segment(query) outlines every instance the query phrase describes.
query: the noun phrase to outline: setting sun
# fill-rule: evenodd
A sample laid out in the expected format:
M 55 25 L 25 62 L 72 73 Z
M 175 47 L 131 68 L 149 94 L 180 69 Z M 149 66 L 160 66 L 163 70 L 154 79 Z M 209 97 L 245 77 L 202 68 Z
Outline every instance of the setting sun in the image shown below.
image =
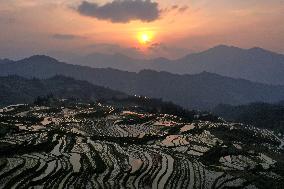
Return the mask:
M 151 32 L 142 32 L 138 34 L 138 39 L 139 43 L 143 44 L 147 44 L 151 42 L 153 39 L 153 33 Z

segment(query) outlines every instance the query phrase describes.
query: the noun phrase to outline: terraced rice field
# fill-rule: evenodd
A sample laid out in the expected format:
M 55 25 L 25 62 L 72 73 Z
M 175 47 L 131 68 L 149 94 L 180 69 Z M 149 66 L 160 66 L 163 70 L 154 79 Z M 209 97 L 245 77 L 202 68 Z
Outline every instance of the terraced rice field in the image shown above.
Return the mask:
M 239 124 L 221 122 L 214 123 L 197 120 L 191 123 L 186 123 L 176 116 L 126 111 L 119 111 L 110 106 L 83 104 L 78 104 L 73 106 L 51 107 L 44 107 L 21 105 L 5 108 L 0 111 L 0 126 L 5 134 L 1 134 L 0 143 L 0 188 L 137 188 L 240 188 L 283 188 L 284 168 L 283 141 L 271 132 Z

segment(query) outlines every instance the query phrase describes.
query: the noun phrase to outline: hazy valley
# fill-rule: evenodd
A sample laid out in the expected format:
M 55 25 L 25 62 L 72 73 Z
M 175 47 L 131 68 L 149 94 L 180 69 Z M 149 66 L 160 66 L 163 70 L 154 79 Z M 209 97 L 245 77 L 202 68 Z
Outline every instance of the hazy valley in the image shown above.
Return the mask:
M 202 52 L 192 53 L 180 58 L 171 60 L 166 58 L 144 59 L 139 59 L 131 58 L 122 54 L 110 54 L 94 53 L 84 56 L 73 56 L 70 58 L 67 56 L 60 58 L 70 63 L 88 66 L 96 68 L 111 68 L 133 72 L 138 72 L 145 69 L 149 69 L 159 71 L 164 71 L 176 74 L 198 74 L 204 72 L 208 72 L 239 79 L 244 79 L 256 82 L 271 84 L 284 84 L 284 55 L 256 47 L 248 49 L 244 49 L 232 46 L 218 45 Z
M 0 64 L 0 76 L 17 75 L 28 78 L 41 78 L 45 79 L 58 75 L 62 75 L 80 80 L 84 80 L 96 85 L 106 87 L 115 90 L 123 92 L 130 95 L 140 95 L 155 98 L 161 98 L 167 101 L 171 101 L 186 108 L 207 110 L 211 109 L 220 104 L 226 104 L 237 105 L 255 102 L 265 102 L 272 103 L 280 101 L 284 99 L 284 87 L 280 85 L 276 85 L 264 84 L 242 79 L 235 79 L 214 74 L 208 72 L 204 72 L 193 75 L 184 75 L 172 74 L 168 72 L 160 72 L 148 70 L 143 70 L 137 73 L 123 71 L 107 68 L 92 68 L 83 66 L 68 64 L 60 62 L 53 58 L 46 56 L 32 56 L 32 57 L 17 61 L 6 61 Z M 280 77 L 279 81 L 282 81 Z

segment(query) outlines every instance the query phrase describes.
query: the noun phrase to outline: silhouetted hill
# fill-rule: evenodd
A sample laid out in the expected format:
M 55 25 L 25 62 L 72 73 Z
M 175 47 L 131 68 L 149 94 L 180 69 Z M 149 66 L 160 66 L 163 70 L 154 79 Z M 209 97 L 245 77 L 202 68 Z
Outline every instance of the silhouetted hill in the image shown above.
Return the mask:
M 14 62 L 12 60 L 6 59 L 0 59 L 0 64 L 9 63 L 10 62 Z
M 195 108 L 207 109 L 215 106 L 217 102 L 227 102 L 235 105 L 258 101 L 269 102 L 274 101 L 277 99 L 282 100 L 284 97 L 284 88 L 280 86 L 271 86 L 252 82 L 245 80 L 228 78 L 206 72 L 202 72 L 201 74 L 193 75 L 176 75 L 165 72 L 158 72 L 147 70 L 139 72 L 136 76 L 136 83 L 129 87 L 125 88 L 124 92 L 141 94 L 152 97 L 159 96 L 183 106 Z
M 3 64 L 0 65 L 0 75 L 4 76 L 11 75 L 18 75 L 30 78 L 34 77 L 39 78 L 48 78 L 57 75 L 62 75 L 72 77 L 79 80 L 85 80 L 97 85 L 106 87 L 133 95 L 137 94 L 154 98 L 162 98 L 167 101 L 171 101 L 186 108 L 192 108 L 205 109 L 212 108 L 221 103 L 236 105 L 249 103 L 258 101 L 265 102 L 276 102 L 284 99 L 284 86 L 274 86 L 251 82 L 246 80 L 229 78 L 206 72 L 195 75 L 178 75 L 165 72 L 159 72 L 147 70 L 135 73 L 110 69 L 97 69 L 58 62 L 55 59 L 44 56 L 36 56 L 15 62 Z
M 109 99 L 115 97 L 125 97 L 128 96 L 120 92 L 115 91 L 101 87 L 95 86 L 85 81 L 78 81 L 68 77 L 60 76 L 56 76 L 49 79 L 44 80 L 34 79 L 26 79 L 22 77 L 16 76 L 10 76 L 6 77 L 0 77 L 0 105 L 7 105 L 19 103 L 30 103 L 34 101 L 38 96 L 44 96 L 52 94 L 56 97 L 61 98 L 71 98 L 78 99 L 86 101 L 91 101 L 101 99 Z
M 284 55 L 279 54 L 275 53 L 259 48 L 243 49 L 235 47 L 231 47 L 222 45 L 210 49 L 206 51 L 199 53 L 189 55 L 177 61 L 178 66 L 176 71 L 179 73 L 197 73 L 205 71 L 235 78 L 241 78 L 253 81 L 272 84 L 284 84 Z
M 226 119 L 227 120 L 244 123 L 246 124 L 250 124 L 260 128 L 265 128 L 275 130 L 284 134 L 284 103 L 282 102 L 280 103 L 275 104 L 259 103 L 254 103 L 246 105 L 239 106 L 223 105 L 219 105 L 212 111 L 216 114 Z
M 199 53 L 190 54 L 182 58 L 175 60 L 170 60 L 163 58 L 152 59 L 150 60 L 134 59 L 120 54 L 110 55 L 95 53 L 70 60 L 72 64 L 77 64 L 84 65 L 96 68 L 112 68 L 127 71 L 133 71 L 138 72 L 144 69 L 149 69 L 159 71 L 165 71 L 178 74 L 197 74 L 204 71 L 230 77 L 246 79 L 252 81 L 270 84 L 279 84 L 284 85 L 284 55 L 275 53 L 258 47 L 247 49 L 242 49 L 237 47 L 222 45 L 220 45 Z

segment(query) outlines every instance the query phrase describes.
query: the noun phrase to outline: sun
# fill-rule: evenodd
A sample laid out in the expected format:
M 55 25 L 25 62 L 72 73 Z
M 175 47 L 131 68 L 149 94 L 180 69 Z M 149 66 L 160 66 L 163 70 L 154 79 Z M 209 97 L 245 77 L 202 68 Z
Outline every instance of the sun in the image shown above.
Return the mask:
M 141 41 L 145 43 L 149 42 L 150 37 L 149 39 L 149 35 L 145 34 L 142 34 L 141 37 Z
M 153 38 L 153 33 L 151 32 L 139 32 L 137 36 L 139 43 L 144 45 L 149 43 L 152 42 Z

